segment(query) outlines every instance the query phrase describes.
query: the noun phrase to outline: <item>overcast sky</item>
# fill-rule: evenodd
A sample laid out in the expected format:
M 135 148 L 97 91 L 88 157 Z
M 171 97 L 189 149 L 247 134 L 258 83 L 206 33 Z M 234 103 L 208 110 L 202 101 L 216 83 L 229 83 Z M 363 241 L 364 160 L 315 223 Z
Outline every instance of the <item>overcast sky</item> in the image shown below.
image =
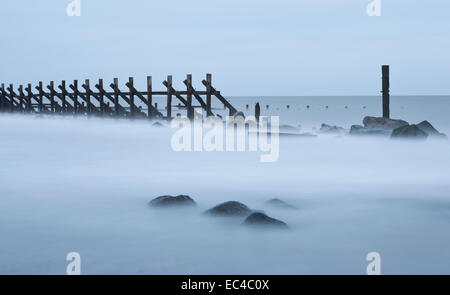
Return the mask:
M 68 17 L 65 9 L 70 0 L 1 0 L 0 81 L 6 83 L 23 83 L 55 80 L 90 79 L 119 77 L 121 83 L 130 76 L 134 76 L 137 84 L 143 84 L 147 75 L 154 76 L 155 89 L 165 89 L 161 83 L 169 73 L 173 75 L 175 84 L 179 89 L 186 74 L 192 73 L 196 88 L 201 88 L 200 81 L 208 71 L 213 74 L 214 85 L 226 95 L 378 95 L 381 87 L 381 64 L 391 64 L 392 94 L 450 94 L 450 0 L 381 0 L 381 17 L 369 17 L 365 11 L 370 0 L 172 0 L 168 1 L 140 0 L 81 0 L 81 17 Z

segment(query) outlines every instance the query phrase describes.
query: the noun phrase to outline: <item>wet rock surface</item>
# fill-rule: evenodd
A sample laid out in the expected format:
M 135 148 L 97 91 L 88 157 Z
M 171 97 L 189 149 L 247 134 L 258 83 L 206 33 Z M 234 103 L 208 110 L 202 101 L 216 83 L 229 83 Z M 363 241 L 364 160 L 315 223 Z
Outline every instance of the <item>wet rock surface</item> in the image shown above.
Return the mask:
M 410 139 L 421 139 L 425 140 L 428 136 L 428 134 L 422 130 L 416 125 L 412 124 L 414 125 L 411 125 L 400 127 L 392 131 L 392 133 L 391 138 L 395 139 L 399 138 Z
M 149 202 L 149 206 L 154 207 L 177 207 L 192 206 L 196 206 L 196 204 L 194 200 L 188 196 L 186 195 L 180 195 L 176 196 L 164 195 L 165 196 L 161 196 L 154 199 Z
M 247 217 L 243 223 L 243 225 L 250 227 L 256 228 L 267 229 L 284 229 L 284 230 L 288 229 L 288 227 L 286 223 L 277 219 L 270 217 L 265 214 L 261 212 L 256 212 L 251 214 Z
M 246 216 L 251 213 L 251 211 L 246 205 L 236 201 L 230 201 L 223 203 L 216 206 L 204 212 L 205 214 L 215 216 L 231 217 Z
M 430 136 L 432 137 L 436 137 L 446 139 L 447 137 L 447 135 L 443 133 L 441 133 L 436 129 L 434 127 L 431 123 L 425 120 L 418 124 L 417 125 L 418 128 L 426 133 Z
M 405 121 L 387 118 L 366 116 L 363 120 L 364 127 L 367 128 L 372 129 L 391 130 L 391 131 L 397 128 L 409 125 L 409 123 Z

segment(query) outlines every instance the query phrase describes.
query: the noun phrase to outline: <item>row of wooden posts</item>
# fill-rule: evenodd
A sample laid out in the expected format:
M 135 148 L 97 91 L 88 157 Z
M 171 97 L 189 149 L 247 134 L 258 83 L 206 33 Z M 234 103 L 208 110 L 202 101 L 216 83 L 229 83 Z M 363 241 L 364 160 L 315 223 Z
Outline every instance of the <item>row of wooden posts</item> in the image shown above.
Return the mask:
M 85 80 L 84 84 L 80 85 L 78 80 L 74 80 L 72 84 L 67 84 L 64 80 L 56 88 L 53 80 L 45 88 L 42 81 L 33 90 L 31 82 L 26 87 L 20 85 L 15 89 L 12 83 L 7 88 L 3 82 L 0 89 L 0 111 L 36 113 L 52 113 L 105 116 L 111 116 L 135 118 L 139 117 L 156 118 L 172 118 L 172 101 L 175 97 L 186 109 L 188 118 L 193 118 L 194 112 L 193 98 L 197 101 L 208 116 L 213 115 L 212 108 L 212 97 L 216 97 L 229 111 L 230 116 L 238 111 L 212 85 L 212 75 L 208 73 L 202 83 L 207 88 L 203 91 L 196 90 L 192 85 L 192 75 L 188 74 L 183 82 L 186 86 L 186 90 L 178 91 L 172 86 L 172 75 L 168 76 L 162 84 L 167 88 L 163 91 L 153 91 L 152 76 L 147 76 L 147 90 L 138 92 L 134 84 L 134 78 L 130 77 L 126 85 L 127 91 L 120 90 L 118 78 L 114 78 L 109 87 L 112 91 L 107 91 L 103 79 L 99 79 L 97 84 L 93 85 L 96 90 L 93 89 L 89 79 Z M 152 101 L 154 96 L 167 96 L 166 114 L 161 113 Z M 140 101 L 147 107 L 146 111 L 137 105 L 135 101 Z

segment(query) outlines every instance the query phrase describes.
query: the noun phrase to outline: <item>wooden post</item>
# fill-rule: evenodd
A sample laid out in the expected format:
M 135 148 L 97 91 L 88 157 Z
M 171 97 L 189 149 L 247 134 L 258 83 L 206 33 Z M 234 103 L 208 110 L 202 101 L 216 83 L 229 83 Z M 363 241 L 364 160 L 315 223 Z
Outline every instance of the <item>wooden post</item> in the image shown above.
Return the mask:
M 77 115 L 79 110 L 78 107 L 78 80 L 74 80 L 73 85 L 74 87 L 73 92 L 74 108 L 74 114 Z
M 49 94 L 51 106 L 51 112 L 56 112 L 56 110 L 54 100 L 54 81 L 50 81 L 50 94 Z
M 1 85 L 1 93 L 2 91 L 0 98 L 0 110 L 3 111 L 5 110 L 6 103 L 5 102 L 5 86 L 3 82 Z
M 89 115 L 91 113 L 91 109 L 90 92 L 90 83 L 89 79 L 86 79 L 85 82 L 85 86 L 87 87 L 86 92 L 86 104 L 87 114 Z
M 41 80 L 39 83 L 39 112 L 43 113 L 43 83 Z
M 260 115 L 260 106 L 259 101 L 257 104 L 256 102 L 255 109 L 255 116 L 257 123 L 259 123 Z
M 27 112 L 31 113 L 33 109 L 32 106 L 32 98 L 33 96 L 31 83 L 30 82 L 27 86 Z
M 133 77 L 129 77 L 129 91 L 130 107 L 131 117 L 133 118 L 135 116 L 134 99 L 134 90 L 133 92 L 134 85 L 134 81 Z
M 67 110 L 66 93 L 66 81 L 64 80 L 62 80 L 61 85 L 62 94 L 61 92 L 62 105 L 62 111 L 65 113 Z
M 191 120 L 192 120 L 194 116 L 193 117 L 192 99 L 192 85 L 191 87 L 192 79 L 192 75 L 190 74 L 188 74 L 186 79 L 187 81 L 187 117 Z
M 23 89 L 23 85 L 19 85 L 19 89 L 18 87 L 19 93 L 19 104 L 20 112 L 23 112 L 24 104 L 24 98 L 25 98 Z
M 172 96 L 172 77 L 170 74 L 167 78 L 168 85 L 167 90 L 167 118 L 171 119 L 171 114 Z
M 151 118 L 152 116 L 151 110 L 152 106 L 152 78 L 151 76 L 147 76 L 147 97 L 148 115 L 147 113 L 148 118 Z
M 10 84 L 10 90 L 9 88 L 10 94 L 10 110 L 13 111 L 14 111 L 14 97 L 13 84 Z
M 383 65 L 382 68 L 382 87 L 383 107 L 383 117 L 386 118 L 390 118 L 390 92 L 389 69 L 389 65 Z
M 104 105 L 104 101 L 103 84 L 103 79 L 99 79 L 99 86 L 101 90 L 99 90 L 99 94 L 100 108 L 100 113 L 104 115 L 106 111 L 106 109 Z
M 206 97 L 207 113 L 211 113 L 211 90 L 212 76 L 209 72 L 206 76 L 206 83 L 207 81 L 206 89 L 206 93 L 207 91 Z
M 117 116 L 119 113 L 119 91 L 118 89 L 119 85 L 118 78 L 114 78 L 114 82 L 113 82 L 115 86 L 114 91 L 114 96 L 115 112 Z

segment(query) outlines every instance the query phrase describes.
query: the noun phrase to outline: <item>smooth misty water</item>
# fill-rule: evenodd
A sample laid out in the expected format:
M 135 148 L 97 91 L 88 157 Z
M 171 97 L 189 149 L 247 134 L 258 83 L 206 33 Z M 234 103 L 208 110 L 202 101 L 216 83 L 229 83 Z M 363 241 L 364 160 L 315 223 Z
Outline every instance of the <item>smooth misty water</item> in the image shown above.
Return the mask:
M 64 274 L 67 263 L 65 259 L 67 252 L 78 251 L 82 258 L 82 272 L 86 274 L 317 274 L 343 273 L 364 274 L 367 264 L 365 257 L 370 250 L 380 252 L 382 260 L 382 272 L 386 274 L 425 273 L 450 273 L 450 164 L 449 141 L 399 142 L 386 139 L 369 139 L 322 136 L 316 139 L 281 138 L 279 162 L 259 163 L 259 153 L 173 152 L 170 148 L 171 129 L 150 128 L 150 123 L 94 119 L 50 118 L 0 114 L 0 273 L 41 273 Z M 365 114 L 378 115 L 380 111 L 379 98 L 362 97 L 340 98 L 311 98 L 232 98 L 232 102 L 241 110 L 259 100 L 265 115 L 279 115 L 282 124 L 301 125 L 306 132 L 319 127 L 321 123 L 337 124 L 347 128 L 352 124 L 359 124 Z M 241 220 L 212 219 L 201 215 L 202 211 L 226 200 L 237 200 L 287 222 L 292 230 L 288 232 L 253 232 L 240 226 Z M 441 131 L 450 133 L 450 99 L 443 97 L 398 97 L 392 101 L 392 116 L 416 122 L 427 119 Z M 199 207 L 185 210 L 152 210 L 146 205 L 152 198 L 164 194 L 188 194 L 197 201 Z M 299 210 L 273 209 L 264 202 L 274 196 L 297 206 Z

